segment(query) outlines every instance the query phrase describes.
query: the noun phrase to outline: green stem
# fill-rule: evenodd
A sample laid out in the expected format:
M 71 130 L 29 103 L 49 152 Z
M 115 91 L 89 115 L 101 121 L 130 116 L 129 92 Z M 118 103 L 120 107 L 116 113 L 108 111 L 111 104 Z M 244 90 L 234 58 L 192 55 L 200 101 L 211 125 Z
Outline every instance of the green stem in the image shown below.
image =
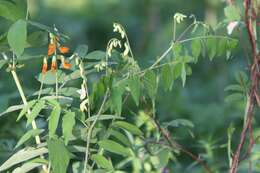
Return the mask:
M 102 113 L 102 111 L 106 102 L 108 95 L 108 89 L 105 94 L 104 98 L 99 110 L 95 120 L 93 122 L 90 127 L 88 131 L 87 139 L 87 143 L 85 155 L 84 170 L 83 172 L 86 173 L 88 161 L 89 151 L 90 142 L 92 133 L 92 131 L 94 127 L 97 122 L 97 121 Z

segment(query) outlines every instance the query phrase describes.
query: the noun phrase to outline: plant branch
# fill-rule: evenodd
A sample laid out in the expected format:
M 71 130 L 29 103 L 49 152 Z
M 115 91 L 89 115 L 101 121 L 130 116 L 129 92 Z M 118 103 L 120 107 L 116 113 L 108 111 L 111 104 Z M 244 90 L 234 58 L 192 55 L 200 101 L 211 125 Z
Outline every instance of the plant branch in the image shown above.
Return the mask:
M 157 128 L 163 136 L 170 146 L 172 148 L 176 148 L 190 157 L 195 161 L 203 166 L 204 170 L 208 173 L 213 173 L 207 164 L 202 160 L 194 154 L 186 149 L 171 138 L 169 132 L 165 129 L 161 127 L 160 123 L 151 117 L 152 120 L 155 124 Z
M 249 145 L 247 150 L 246 155 L 250 155 L 252 148 L 254 144 L 253 132 L 252 121 L 255 104 L 257 98 L 256 95 L 258 92 L 258 76 L 259 70 L 258 63 L 257 46 L 253 28 L 251 15 L 249 13 L 252 9 L 252 4 L 251 0 L 244 0 L 245 4 L 245 19 L 246 27 L 250 43 L 252 50 L 252 61 L 250 69 L 250 77 L 252 82 L 249 95 L 249 105 L 247 109 L 246 107 L 246 117 L 245 115 L 246 122 L 241 133 L 240 140 L 240 141 L 236 150 L 235 155 L 234 153 L 232 164 L 230 169 L 230 173 L 236 173 L 239 165 L 240 159 L 239 161 L 241 151 L 246 140 L 247 133 L 249 130 Z

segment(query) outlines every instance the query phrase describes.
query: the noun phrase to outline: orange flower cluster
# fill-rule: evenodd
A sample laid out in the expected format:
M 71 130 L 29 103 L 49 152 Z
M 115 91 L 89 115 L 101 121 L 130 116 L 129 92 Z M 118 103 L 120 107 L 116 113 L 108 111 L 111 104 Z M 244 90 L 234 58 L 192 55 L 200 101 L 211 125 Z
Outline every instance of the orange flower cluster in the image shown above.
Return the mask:
M 51 37 L 51 42 L 48 46 L 48 57 L 52 56 L 51 71 L 54 72 L 56 71 L 57 67 L 57 57 L 56 53 L 57 51 L 62 54 L 65 54 L 69 52 L 69 48 L 64 46 L 60 46 L 60 44 L 58 42 L 59 38 L 57 37 L 53 37 L 52 39 Z M 63 68 L 68 69 L 70 69 L 72 65 L 67 62 L 66 61 L 63 55 L 58 55 L 58 57 L 60 57 L 62 64 Z M 42 73 L 45 74 L 47 72 L 48 68 L 47 56 L 46 58 L 45 56 L 43 60 Z

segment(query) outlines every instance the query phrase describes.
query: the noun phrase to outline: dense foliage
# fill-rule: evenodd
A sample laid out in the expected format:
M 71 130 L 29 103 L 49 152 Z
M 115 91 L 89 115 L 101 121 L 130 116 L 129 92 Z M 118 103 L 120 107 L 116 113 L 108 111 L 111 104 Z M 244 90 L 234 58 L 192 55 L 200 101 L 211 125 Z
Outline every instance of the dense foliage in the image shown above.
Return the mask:
M 0 46 L 1 52 L 0 67 L 8 72 L 8 80 L 12 79 L 16 86 L 22 103 L 9 107 L 0 116 L 11 116 L 12 124 L 21 124 L 26 130 L 24 134 L 19 134 L 20 138 L 16 143 L 10 140 L 2 141 L 4 149 L 12 148 L 12 153 L 0 167 L 0 171 L 20 173 L 31 171 L 51 172 L 58 173 L 71 172 L 75 173 L 90 172 L 100 173 L 105 172 L 172 172 L 176 171 L 199 172 L 225 172 L 229 169 L 236 172 L 239 162 L 243 161 L 240 165 L 242 171 L 248 169 L 246 164 L 250 162 L 250 169 L 258 171 L 259 154 L 257 150 L 257 132 L 252 132 L 252 116 L 255 104 L 260 100 L 257 91 L 257 73 L 258 61 L 254 61 L 257 57 L 258 52 L 256 40 L 257 32 L 257 21 L 259 1 L 247 2 L 236 2 L 230 1 L 228 6 L 224 9 L 225 19 L 221 22 L 214 26 L 198 20 L 195 15 L 175 13 L 171 24 L 171 36 L 164 40 L 168 45 L 163 52 L 146 64 L 141 64 L 132 48 L 138 43 L 130 42 L 127 31 L 122 24 L 110 22 L 114 32 L 103 50 L 88 50 L 93 45 L 81 44 L 70 48 L 66 45 L 72 38 L 60 31 L 58 25 L 50 26 L 34 21 L 30 16 L 30 11 L 26 2 L 18 0 L 9 1 L 0 0 L 1 15 L 8 26 L 2 32 Z M 235 48 L 243 48 L 248 57 L 249 75 L 248 70 L 240 71 L 236 70 L 235 75 L 236 83 L 228 82 L 230 85 L 225 89 L 229 94 L 225 99 L 222 109 L 214 108 L 221 105 L 213 105 L 208 108 L 202 104 L 191 108 L 192 103 L 185 103 L 176 91 L 184 90 L 180 86 L 185 87 L 191 76 L 200 66 L 205 67 L 205 61 L 214 63 L 234 61 L 234 52 Z M 225 124 L 226 120 L 220 119 L 224 122 L 215 121 L 213 114 L 226 109 L 231 116 L 237 113 L 242 115 L 245 111 L 244 121 L 244 125 L 228 123 L 223 131 L 219 132 L 220 140 L 212 136 L 206 138 L 207 131 L 212 131 L 213 125 Z M 236 149 L 232 139 L 236 126 L 243 129 L 240 141 L 248 145 L 247 154 L 240 161 L 241 148 Z M 42 67 L 37 64 L 36 72 L 31 72 L 23 77 L 22 71 L 27 68 L 34 70 L 30 66 L 35 59 L 41 59 Z M 26 79 L 35 75 L 32 92 L 25 93 Z M 179 115 L 173 117 L 167 116 L 163 119 L 159 117 L 173 113 L 166 111 L 173 106 L 176 112 L 182 112 L 185 116 Z M 174 90 L 174 96 L 168 101 L 163 97 Z M 247 47 L 238 40 L 242 37 L 248 42 Z M 201 118 L 208 110 L 213 117 Z M 188 119 L 190 112 L 197 113 L 196 117 Z M 248 130 L 249 144 L 243 136 Z M 190 146 L 191 141 L 198 146 L 196 150 Z M 208 66 L 202 73 L 210 73 Z M 184 136 L 187 143 L 178 140 Z M 201 140 L 196 139 L 197 134 L 201 134 Z M 211 95 L 207 95 L 208 100 L 212 99 Z M 188 99 L 192 100 L 192 95 L 188 95 Z M 197 73 L 196 77 L 201 78 Z M 252 106 L 252 110 L 247 108 Z

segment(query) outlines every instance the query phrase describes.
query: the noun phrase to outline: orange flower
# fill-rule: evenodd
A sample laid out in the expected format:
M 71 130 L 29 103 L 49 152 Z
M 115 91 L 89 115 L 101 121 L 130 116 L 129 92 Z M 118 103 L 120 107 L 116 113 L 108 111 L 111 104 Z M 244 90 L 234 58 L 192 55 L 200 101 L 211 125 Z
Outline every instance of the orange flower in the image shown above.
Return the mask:
M 69 52 L 69 48 L 67 47 L 61 46 L 60 48 L 59 46 L 59 51 L 64 54 Z
M 54 53 L 56 49 L 56 45 L 52 43 L 50 45 L 49 43 L 48 50 L 48 56 L 51 56 L 53 53 L 54 55 Z
M 71 67 L 71 64 L 66 62 L 63 63 L 63 68 L 68 69 L 72 68 Z
M 57 67 L 57 65 L 56 58 L 53 58 L 52 60 L 51 67 L 51 71 L 54 72 L 56 71 Z
M 61 56 L 61 60 L 63 67 L 63 68 L 68 69 L 72 68 L 71 67 L 71 64 L 65 61 L 65 60 L 64 56 Z
M 43 60 L 42 73 L 45 74 L 46 74 L 48 68 L 47 59 L 45 57 Z

